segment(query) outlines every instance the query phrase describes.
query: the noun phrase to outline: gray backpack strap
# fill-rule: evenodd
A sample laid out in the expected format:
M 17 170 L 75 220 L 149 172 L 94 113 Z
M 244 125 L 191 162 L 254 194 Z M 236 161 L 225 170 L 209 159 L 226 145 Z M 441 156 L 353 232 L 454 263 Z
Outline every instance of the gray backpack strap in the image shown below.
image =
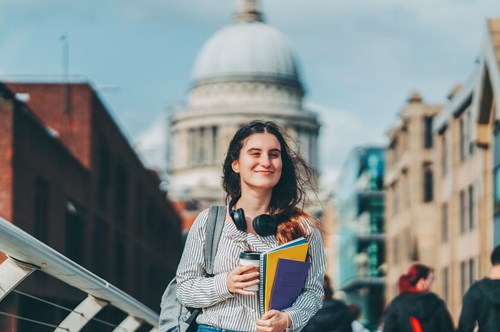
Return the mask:
M 205 241 L 204 250 L 204 254 L 206 270 L 206 274 L 212 276 L 213 274 L 215 255 L 216 254 L 222 231 L 225 221 L 226 211 L 226 207 L 222 205 L 214 205 L 210 206 L 207 224 Z

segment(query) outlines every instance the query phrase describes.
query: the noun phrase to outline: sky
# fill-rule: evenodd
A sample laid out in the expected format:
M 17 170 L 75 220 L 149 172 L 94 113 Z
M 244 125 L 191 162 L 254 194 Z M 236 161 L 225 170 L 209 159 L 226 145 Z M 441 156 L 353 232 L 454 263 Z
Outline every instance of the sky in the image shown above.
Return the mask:
M 267 23 L 281 31 L 289 41 L 298 59 L 301 77 L 306 89 L 304 104 L 318 112 L 321 123 L 319 149 L 323 186 L 333 185 L 347 155 L 355 145 L 386 144 L 386 131 L 397 122 L 399 110 L 404 106 L 409 95 L 416 90 L 422 94 L 425 102 L 444 103 L 453 85 L 466 80 L 474 72 L 477 58 L 486 35 L 486 18 L 500 16 L 500 0 L 259 0 Z M 98 91 L 127 138 L 146 155 L 156 148 L 158 131 L 175 108 L 185 103 L 189 89 L 191 71 L 198 53 L 205 42 L 221 28 L 231 23 L 237 4 L 236 0 L 18 0 L 0 0 L 0 80 L 59 80 L 65 72 L 63 49 L 68 45 L 68 74 L 90 81 Z M 154 157 L 145 162 L 153 166 L 159 159 Z

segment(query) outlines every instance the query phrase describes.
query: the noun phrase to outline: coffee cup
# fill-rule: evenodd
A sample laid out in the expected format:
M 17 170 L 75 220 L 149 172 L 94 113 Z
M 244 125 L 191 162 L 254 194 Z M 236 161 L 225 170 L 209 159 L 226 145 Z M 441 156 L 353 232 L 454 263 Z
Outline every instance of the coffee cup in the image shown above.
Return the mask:
M 240 253 L 240 266 L 253 266 L 255 267 L 255 271 L 259 271 L 260 261 L 260 254 L 259 252 L 251 251 L 245 251 Z M 258 291 L 259 287 L 258 283 L 257 285 L 254 285 L 244 288 L 244 290 L 249 291 Z M 250 273 L 254 272 L 254 270 L 250 270 L 250 271 L 246 273 Z

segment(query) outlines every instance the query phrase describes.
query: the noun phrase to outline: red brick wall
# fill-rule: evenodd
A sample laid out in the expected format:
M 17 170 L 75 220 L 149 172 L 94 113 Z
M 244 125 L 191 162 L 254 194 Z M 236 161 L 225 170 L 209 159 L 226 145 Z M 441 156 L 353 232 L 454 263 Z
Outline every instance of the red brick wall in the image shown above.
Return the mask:
M 91 112 L 90 105 L 92 98 L 92 91 L 88 84 L 70 84 L 38 83 L 6 83 L 8 88 L 17 93 L 29 93 L 29 99 L 27 104 L 46 126 L 55 129 L 64 143 L 69 149 L 80 161 L 85 167 L 90 167 L 90 120 Z
M 35 234 L 36 181 L 39 177 L 48 183 L 49 197 L 47 236 L 45 240 L 48 245 L 65 255 L 67 221 L 66 212 L 68 199 L 77 203 L 84 212 L 84 245 L 82 259 L 79 263 L 95 273 L 99 265 L 105 271 L 97 274 L 157 311 L 164 288 L 174 275 L 182 250 L 181 220 L 164 193 L 159 192 L 159 178 L 144 167 L 117 125 L 89 85 L 77 84 L 71 87 L 71 115 L 66 114 L 61 102 L 61 85 L 51 84 L 26 83 L 8 85 L 17 92 L 26 92 L 30 94 L 30 109 L 6 112 L 0 106 L 0 151 L 12 151 L 0 156 L 0 165 L 12 165 L 9 172 L 0 172 L 0 194 L 10 195 L 3 201 L 10 206 L 10 219 L 18 226 L 31 234 Z M 21 284 L 21 290 L 46 297 L 55 296 L 63 301 L 72 300 L 78 297 L 77 292 L 49 278 L 40 278 L 35 275 L 28 278 Z M 102 149 L 108 151 L 109 172 L 106 177 L 106 188 L 103 189 L 101 172 L 103 161 Z M 55 137 L 50 135 L 47 126 L 56 129 L 61 136 Z M 95 235 L 104 230 L 104 238 Z M 9 131 L 14 139 L 7 140 Z
M 0 184 L 1 182 L 0 191 L 0 216 L 10 221 L 12 220 L 12 196 L 11 198 L 12 190 L 12 155 L 13 151 L 12 147 L 13 139 L 13 127 L 12 129 L 13 122 L 12 120 L 13 116 L 13 105 L 11 101 L 7 100 L 0 100 Z

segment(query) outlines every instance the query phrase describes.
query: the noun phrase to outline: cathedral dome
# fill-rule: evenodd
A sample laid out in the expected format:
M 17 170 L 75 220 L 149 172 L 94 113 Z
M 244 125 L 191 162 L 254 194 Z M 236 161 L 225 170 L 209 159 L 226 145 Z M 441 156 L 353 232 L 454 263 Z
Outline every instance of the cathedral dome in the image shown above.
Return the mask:
M 240 80 L 248 81 L 257 80 L 283 81 L 288 83 L 301 85 L 296 60 L 290 45 L 284 36 L 276 29 L 262 22 L 259 16 L 238 18 L 238 13 L 235 23 L 220 30 L 205 43 L 198 56 L 193 69 L 192 80 L 194 84 L 217 81 Z

